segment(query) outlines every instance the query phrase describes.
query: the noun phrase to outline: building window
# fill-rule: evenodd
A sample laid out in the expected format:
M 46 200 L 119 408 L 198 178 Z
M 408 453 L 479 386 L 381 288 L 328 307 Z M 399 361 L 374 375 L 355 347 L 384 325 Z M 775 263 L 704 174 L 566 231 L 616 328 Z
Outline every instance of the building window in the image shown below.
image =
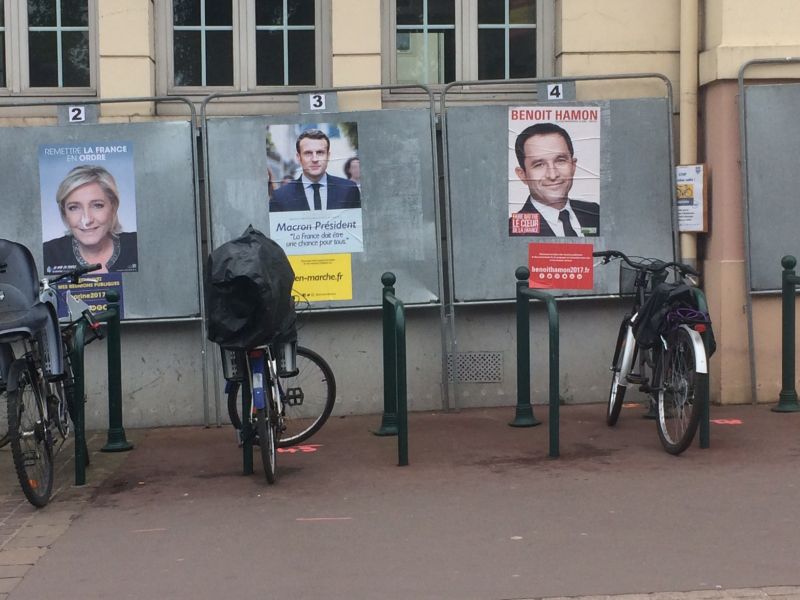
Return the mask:
M 321 49 L 325 46 L 321 24 L 330 11 L 330 0 L 254 0 L 172 0 L 170 14 L 166 15 L 170 22 L 167 38 L 171 68 L 165 84 L 168 92 L 183 92 L 190 88 L 228 88 L 238 91 L 256 90 L 269 87 L 318 86 L 323 83 L 325 70 Z
M 478 25 L 478 80 L 532 78 L 536 76 L 536 0 L 479 0 L 477 17 Z
M 552 49 L 547 49 L 548 43 L 552 45 L 552 32 L 540 32 L 539 24 L 551 20 L 553 0 L 390 0 L 388 29 L 393 33 L 389 58 L 389 81 L 397 84 L 420 83 L 428 85 L 441 85 L 457 80 L 509 80 L 541 76 L 552 72 Z
M 173 48 L 174 80 L 176 86 L 233 86 L 233 12 L 231 3 L 217 0 L 175 0 L 173 6 Z
M 264 86 L 307 85 L 312 86 L 316 83 L 315 70 L 315 13 L 313 0 L 292 1 L 286 0 L 269 0 L 256 3 L 256 49 L 255 53 L 256 61 L 257 85 Z
M 88 87 L 90 83 L 90 64 L 88 0 L 27 0 L 29 76 L 30 88 L 41 88 Z
M 396 45 L 397 83 L 446 83 L 455 79 L 456 18 L 455 0 L 396 0 Z
M 2 61 L 0 68 L 0 86 L 12 93 L 79 92 L 88 91 L 93 87 L 92 63 L 95 44 L 93 38 L 94 0 L 0 0 L 0 54 Z M 19 35 L 13 35 L 13 31 L 19 31 Z

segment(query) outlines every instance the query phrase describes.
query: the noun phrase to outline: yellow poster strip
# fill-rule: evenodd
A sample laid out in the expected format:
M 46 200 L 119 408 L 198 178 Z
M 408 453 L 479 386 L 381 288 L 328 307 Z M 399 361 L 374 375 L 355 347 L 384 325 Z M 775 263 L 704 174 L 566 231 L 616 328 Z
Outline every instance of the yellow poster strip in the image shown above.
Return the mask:
M 295 274 L 295 281 L 293 291 L 294 298 L 313 302 L 352 299 L 352 277 L 351 254 L 323 254 L 321 255 L 292 255 L 288 257 Z

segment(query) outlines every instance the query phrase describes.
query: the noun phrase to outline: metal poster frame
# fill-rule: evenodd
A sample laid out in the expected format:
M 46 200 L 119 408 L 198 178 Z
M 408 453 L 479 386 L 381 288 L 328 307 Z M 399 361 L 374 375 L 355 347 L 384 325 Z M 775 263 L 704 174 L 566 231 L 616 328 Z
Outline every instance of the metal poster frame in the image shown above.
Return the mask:
M 751 401 L 754 406 L 757 402 L 757 370 L 755 356 L 755 346 L 753 316 L 752 296 L 757 293 L 753 290 L 752 279 L 751 248 L 749 211 L 750 207 L 748 165 L 746 102 L 746 92 L 745 73 L 750 67 L 769 65 L 776 66 L 796 64 L 800 63 L 800 57 L 786 57 L 782 58 L 771 58 L 755 59 L 745 62 L 740 68 L 738 74 L 739 117 L 740 135 L 740 165 L 745 257 L 744 263 L 745 269 L 745 295 L 746 299 L 745 308 L 748 338 L 748 348 L 751 384 Z M 759 295 L 775 294 L 780 293 L 780 289 L 763 291 Z M 775 81 L 769 83 L 775 86 Z
M 211 219 L 211 198 L 210 177 L 208 161 L 208 133 L 209 105 L 213 102 L 236 98 L 278 97 L 297 97 L 299 106 L 302 100 L 304 107 L 309 97 L 317 95 L 336 95 L 349 92 L 364 92 L 390 90 L 420 90 L 427 95 L 430 127 L 433 176 L 434 221 L 436 238 L 435 242 L 437 265 L 437 291 L 440 301 L 423 306 L 439 305 L 440 321 L 444 325 L 445 303 L 445 278 L 443 266 L 443 260 L 441 212 L 438 185 L 439 178 L 437 157 L 435 100 L 432 92 L 427 86 L 420 84 L 404 85 L 349 86 L 345 87 L 318 88 L 311 91 L 229 92 L 218 92 L 206 96 L 201 103 L 200 116 L 204 159 L 203 170 L 204 209 L 207 215 L 205 233 L 210 248 L 214 248 L 213 229 Z M 446 377 L 447 343 L 443 325 L 441 329 L 442 357 L 442 375 L 441 384 L 443 395 L 443 407 L 447 408 L 449 393 L 448 382 Z M 219 393 L 219 357 L 214 353 L 212 366 L 217 424 L 221 424 L 221 413 Z M 378 311 L 383 307 L 378 300 L 374 306 L 322 308 L 311 311 L 319 313 Z M 252 114 L 247 116 L 309 116 L 309 111 Z M 334 107 L 338 112 L 348 112 L 357 113 L 361 111 L 339 111 L 337 101 Z M 406 305 L 410 309 L 418 308 L 424 305 Z
M 680 252 L 677 207 L 674 201 L 676 183 L 673 130 L 672 126 L 673 98 L 672 84 L 669 78 L 663 74 L 652 72 L 585 76 L 536 78 L 514 80 L 458 81 L 448 84 L 444 89 L 441 96 L 441 107 L 443 138 L 444 164 L 444 217 L 448 255 L 451 259 L 448 264 L 447 281 L 449 293 L 445 316 L 449 333 L 449 353 L 455 358 L 458 348 L 455 321 L 456 306 L 464 306 L 484 304 L 495 305 L 514 303 L 514 298 L 494 300 L 456 302 L 454 298 L 455 284 L 454 268 L 452 257 L 454 257 L 451 189 L 450 180 L 451 170 L 448 135 L 448 100 L 455 88 L 468 88 L 471 93 L 484 86 L 528 86 L 528 90 L 523 91 L 537 92 L 537 99 L 528 102 L 535 105 L 551 101 L 543 97 L 553 84 L 562 84 L 564 90 L 573 96 L 576 82 L 593 82 L 600 81 L 653 79 L 663 82 L 668 113 L 668 140 L 670 195 L 672 202 L 671 220 L 672 224 L 672 252 L 676 259 L 680 261 Z M 494 105 L 505 105 L 520 104 L 520 100 L 499 99 L 490 103 Z M 610 293 L 600 295 L 582 295 L 579 299 L 595 299 L 613 296 Z M 509 290 L 513 289 L 511 285 L 511 269 L 509 269 Z M 575 98 L 570 97 L 565 103 L 576 102 Z M 591 97 L 580 100 L 592 101 Z
M 204 424 L 209 425 L 210 413 L 208 402 L 208 391 L 206 358 L 208 354 L 207 349 L 204 296 L 202 291 L 203 271 L 203 254 L 202 249 L 200 199 L 199 192 L 198 155 L 197 146 L 194 142 L 197 114 L 194 104 L 187 98 L 179 96 L 154 96 L 152 97 L 134 97 L 103 99 L 93 99 L 85 98 L 66 100 L 30 102 L 1 102 L 0 108 L 20 109 L 30 107 L 53 107 L 60 111 L 60 107 L 83 106 L 98 107 L 105 104 L 160 103 L 181 103 L 186 105 L 189 111 L 188 120 L 192 136 L 191 145 L 193 187 L 195 222 L 195 240 L 197 264 L 198 301 L 200 312 L 199 317 L 169 317 L 137 319 L 131 322 L 147 324 L 156 323 L 200 322 L 202 341 L 202 356 L 204 409 Z M 64 124 L 58 123 L 58 127 L 80 126 L 80 123 L 72 124 Z M 160 121 L 153 116 L 152 120 L 141 122 L 156 123 Z M 107 124 L 124 125 L 124 123 L 115 122 Z M 171 123 L 178 119 L 170 118 Z M 103 125 L 98 119 L 97 124 Z

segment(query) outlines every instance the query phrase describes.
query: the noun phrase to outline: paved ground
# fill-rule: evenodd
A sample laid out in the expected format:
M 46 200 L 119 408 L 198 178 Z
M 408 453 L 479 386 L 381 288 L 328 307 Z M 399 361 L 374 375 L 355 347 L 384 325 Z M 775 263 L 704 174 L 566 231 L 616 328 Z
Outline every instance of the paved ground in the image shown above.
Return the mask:
M 766 407 L 714 407 L 711 449 L 692 448 L 679 458 L 661 451 L 653 422 L 642 419 L 640 407 L 625 408 L 618 428 L 608 429 L 603 422 L 604 405 L 562 407 L 561 459 L 547 459 L 547 426 L 525 430 L 507 427 L 514 408 L 410 415 L 410 467 L 397 467 L 396 439 L 373 437 L 379 416 L 335 418 L 304 449 L 279 455 L 279 482 L 269 487 L 261 475 L 241 476 L 241 455 L 230 428 L 179 428 L 127 431 L 137 449 L 124 455 L 95 452 L 106 440 L 100 431 L 89 441 L 93 454 L 88 486 L 72 488 L 69 451 L 61 453 L 59 480 L 65 484 L 48 507 L 36 512 L 19 493 L 7 449 L 0 450 L 0 600 L 57 597 L 67 599 L 200 599 L 230 597 L 319 599 L 517 599 L 571 597 L 642 599 L 800 598 L 798 501 L 800 441 L 800 414 L 775 414 Z

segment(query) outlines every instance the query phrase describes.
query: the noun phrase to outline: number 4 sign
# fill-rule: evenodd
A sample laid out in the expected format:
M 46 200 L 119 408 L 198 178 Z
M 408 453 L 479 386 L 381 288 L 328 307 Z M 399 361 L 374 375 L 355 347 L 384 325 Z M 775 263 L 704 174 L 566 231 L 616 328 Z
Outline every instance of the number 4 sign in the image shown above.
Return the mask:
M 564 95 L 563 91 L 562 84 L 558 83 L 553 84 L 547 84 L 547 98 L 550 100 L 562 100 Z

